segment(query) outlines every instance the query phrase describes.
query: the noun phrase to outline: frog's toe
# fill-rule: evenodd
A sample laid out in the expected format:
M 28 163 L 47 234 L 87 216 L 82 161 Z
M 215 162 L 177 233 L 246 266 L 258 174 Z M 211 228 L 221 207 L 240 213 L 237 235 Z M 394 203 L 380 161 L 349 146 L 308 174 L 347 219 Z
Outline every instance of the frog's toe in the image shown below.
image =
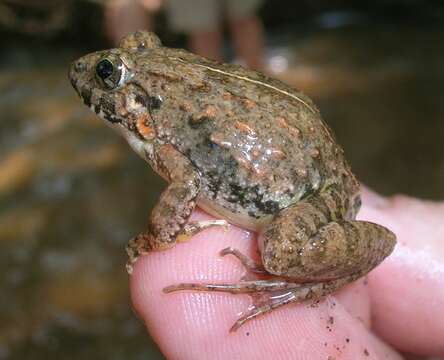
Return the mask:
M 256 274 L 267 274 L 267 271 L 265 269 L 262 264 L 256 262 L 250 258 L 243 254 L 238 250 L 231 247 L 229 247 L 220 251 L 220 256 L 232 255 L 236 257 L 248 271 L 252 272 Z
M 243 325 L 250 320 L 254 319 L 256 317 L 271 311 L 277 308 L 292 302 L 296 301 L 293 291 L 288 292 L 280 295 L 275 298 L 269 297 L 264 301 L 258 302 L 254 302 L 249 308 L 246 312 L 242 313 L 242 316 L 238 319 L 236 321 L 230 329 L 230 332 L 235 332 Z
M 150 235 L 144 234 L 140 234 L 130 240 L 125 248 L 128 256 L 128 260 L 126 266 L 127 273 L 131 275 L 133 271 L 133 265 L 141 255 L 142 256 L 146 254 L 152 250 L 150 243 L 150 239 L 151 239 Z
M 190 222 L 185 225 L 177 237 L 177 241 L 181 242 L 189 240 L 193 236 L 208 228 L 220 226 L 224 228 L 225 230 L 229 228 L 229 224 L 226 220 L 220 219 L 213 219 L 215 220 L 210 220 L 196 221 Z

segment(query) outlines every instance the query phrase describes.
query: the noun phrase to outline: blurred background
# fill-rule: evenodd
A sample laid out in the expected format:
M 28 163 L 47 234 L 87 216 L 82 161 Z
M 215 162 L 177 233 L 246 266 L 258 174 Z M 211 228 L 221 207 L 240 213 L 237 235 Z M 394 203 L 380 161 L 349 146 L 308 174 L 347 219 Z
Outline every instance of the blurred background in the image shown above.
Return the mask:
M 123 249 L 128 239 L 144 229 L 147 216 L 165 184 L 132 152 L 123 139 L 113 133 L 81 103 L 67 80 L 67 69 L 71 61 L 88 52 L 114 46 L 125 33 L 140 28 L 155 30 L 167 46 L 188 48 L 216 59 L 241 63 L 263 71 L 295 86 L 313 98 L 344 148 L 355 172 L 363 183 L 386 195 L 400 192 L 422 198 L 439 200 L 444 198 L 444 4 L 440 1 L 410 0 L 375 0 L 371 1 L 321 0 L 238 1 L 238 6 L 220 0 L 207 7 L 211 1 L 111 0 L 0 0 L 0 359 L 163 359 L 161 354 L 131 310 Z

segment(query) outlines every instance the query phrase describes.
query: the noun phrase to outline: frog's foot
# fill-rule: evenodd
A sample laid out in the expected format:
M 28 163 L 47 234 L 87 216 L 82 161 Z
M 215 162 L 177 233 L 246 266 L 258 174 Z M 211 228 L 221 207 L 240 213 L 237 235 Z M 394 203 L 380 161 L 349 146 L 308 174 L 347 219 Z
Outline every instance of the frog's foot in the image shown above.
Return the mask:
M 174 242 L 169 242 L 157 241 L 157 238 L 148 232 L 142 233 L 129 241 L 126 247 L 126 251 L 128 255 L 128 260 L 126 266 L 127 272 L 131 275 L 133 271 L 133 265 L 139 257 L 145 255 L 154 250 L 164 250 L 174 246 Z M 176 237 L 176 241 L 182 242 L 188 240 L 194 235 L 208 228 L 215 226 L 222 226 L 227 230 L 230 224 L 224 220 L 206 220 L 204 221 L 199 221 L 187 223 Z
M 213 284 L 183 283 L 166 287 L 162 290 L 166 293 L 185 290 L 200 291 L 208 291 L 227 292 L 233 294 L 247 294 L 252 297 L 253 303 L 250 307 L 234 324 L 229 331 L 234 332 L 241 326 L 248 321 L 258 316 L 269 312 L 284 305 L 294 302 L 302 302 L 306 300 L 318 299 L 336 290 L 352 279 L 349 278 L 339 279 L 321 283 L 293 283 L 283 279 L 275 278 L 268 280 L 240 281 L 239 283 L 227 284 Z
M 194 291 L 206 291 L 227 292 L 233 294 L 247 294 L 251 296 L 253 303 L 249 308 L 235 323 L 231 328 L 229 332 L 234 332 L 246 322 L 262 314 L 264 314 L 284 305 L 294 302 L 302 302 L 306 300 L 316 300 L 338 289 L 347 283 L 357 278 L 361 274 L 357 274 L 333 280 L 322 282 L 312 282 L 300 283 L 292 282 L 288 279 L 277 277 L 267 272 L 264 267 L 243 254 L 240 251 L 230 247 L 224 249 L 219 253 L 223 256 L 228 255 L 234 255 L 244 266 L 249 271 L 255 274 L 262 275 L 267 275 L 272 278 L 264 279 L 257 279 L 251 280 L 247 278 L 242 278 L 238 283 L 226 284 L 220 284 L 182 283 L 169 286 L 163 289 L 163 293 L 168 293 L 185 290 Z
M 183 242 L 189 240 L 193 236 L 198 233 L 208 228 L 216 226 L 223 226 L 227 231 L 229 227 L 229 223 L 225 220 L 219 219 L 221 220 L 208 220 L 192 222 L 187 223 L 176 238 L 178 242 Z
M 126 251 L 128 255 L 128 260 L 126 264 L 126 270 L 130 276 L 133 272 L 133 265 L 137 260 L 141 256 L 146 254 L 152 250 L 150 243 L 150 234 L 140 234 L 129 241 L 126 247 Z
M 221 256 L 232 255 L 236 257 L 248 271 L 249 271 L 256 274 L 260 274 L 267 275 L 268 273 L 263 266 L 263 265 L 256 262 L 243 254 L 238 250 L 231 247 L 230 247 L 223 249 L 220 253 Z

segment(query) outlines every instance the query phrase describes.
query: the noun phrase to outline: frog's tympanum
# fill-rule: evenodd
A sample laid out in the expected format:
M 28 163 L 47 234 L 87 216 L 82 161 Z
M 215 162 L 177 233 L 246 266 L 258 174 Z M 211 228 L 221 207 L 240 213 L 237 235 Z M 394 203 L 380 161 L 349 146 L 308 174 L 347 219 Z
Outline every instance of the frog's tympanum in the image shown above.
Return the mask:
M 221 253 L 235 255 L 249 271 L 258 274 L 257 280 L 242 280 L 236 284 L 178 284 L 165 288 L 165 292 L 181 290 L 218 291 L 255 295 L 256 303 L 233 325 L 233 331 L 250 319 L 288 303 L 320 298 L 366 274 L 390 254 L 395 244 L 395 234 L 380 225 L 354 219 L 360 207 L 359 185 L 331 131 L 323 121 L 317 108 L 306 95 L 279 81 L 235 65 L 220 64 L 182 50 L 163 47 L 155 34 L 139 31 L 124 38 L 118 48 L 96 52 L 83 57 L 73 63 L 69 74 L 72 85 L 84 102 L 111 127 L 124 136 L 130 145 L 169 184 L 151 213 L 147 229 L 128 243 L 129 271 L 138 257 L 151 251 L 164 250 L 211 226 L 226 226 L 228 222 L 257 232 L 262 263 L 255 263 L 235 249 L 225 249 Z M 194 207 L 198 206 L 219 220 L 188 222 Z

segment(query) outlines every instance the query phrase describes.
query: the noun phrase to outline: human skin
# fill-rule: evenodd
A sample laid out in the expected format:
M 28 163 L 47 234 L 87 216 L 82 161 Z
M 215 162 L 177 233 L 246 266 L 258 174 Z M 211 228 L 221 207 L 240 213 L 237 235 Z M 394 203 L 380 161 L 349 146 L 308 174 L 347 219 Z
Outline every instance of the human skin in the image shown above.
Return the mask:
M 246 273 L 241 264 L 232 256 L 221 258 L 218 252 L 224 248 L 232 246 L 257 259 L 256 234 L 231 226 L 229 231 L 215 228 L 207 230 L 167 251 L 151 253 L 139 259 L 129 280 L 134 308 L 146 325 L 147 329 L 168 359 L 317 359 L 403 359 L 396 350 L 425 355 L 444 356 L 444 203 L 427 202 L 400 196 L 385 199 L 365 189 L 363 193 L 363 207 L 358 218 L 379 223 L 396 232 L 398 242 L 393 254 L 364 279 L 359 280 L 317 303 L 290 304 L 245 324 L 235 333 L 229 333 L 229 329 L 242 311 L 246 310 L 251 301 L 248 296 L 217 293 L 187 292 L 164 294 L 161 290 L 166 286 L 182 282 L 237 282 Z M 209 219 L 208 215 L 200 211 L 195 211 L 192 219 Z
M 248 68 L 258 70 L 263 69 L 263 33 L 262 24 L 256 16 L 251 16 L 245 18 L 230 20 L 230 28 L 237 57 L 243 61 Z M 191 31 L 189 39 L 189 44 L 192 52 L 211 59 L 222 62 L 223 60 L 223 34 L 220 28 L 216 28 L 212 30 Z
M 154 26 L 153 15 L 159 8 L 161 4 L 159 0 L 110 0 L 105 3 L 104 12 L 104 21 L 105 32 L 109 40 L 115 45 L 117 45 L 121 39 L 129 33 L 142 29 L 150 30 Z
M 263 67 L 263 57 L 264 59 L 263 50 L 263 29 L 262 24 L 258 17 L 253 15 L 248 17 L 230 21 L 230 27 L 235 48 L 237 56 L 244 61 L 247 67 L 256 70 L 261 70 Z

